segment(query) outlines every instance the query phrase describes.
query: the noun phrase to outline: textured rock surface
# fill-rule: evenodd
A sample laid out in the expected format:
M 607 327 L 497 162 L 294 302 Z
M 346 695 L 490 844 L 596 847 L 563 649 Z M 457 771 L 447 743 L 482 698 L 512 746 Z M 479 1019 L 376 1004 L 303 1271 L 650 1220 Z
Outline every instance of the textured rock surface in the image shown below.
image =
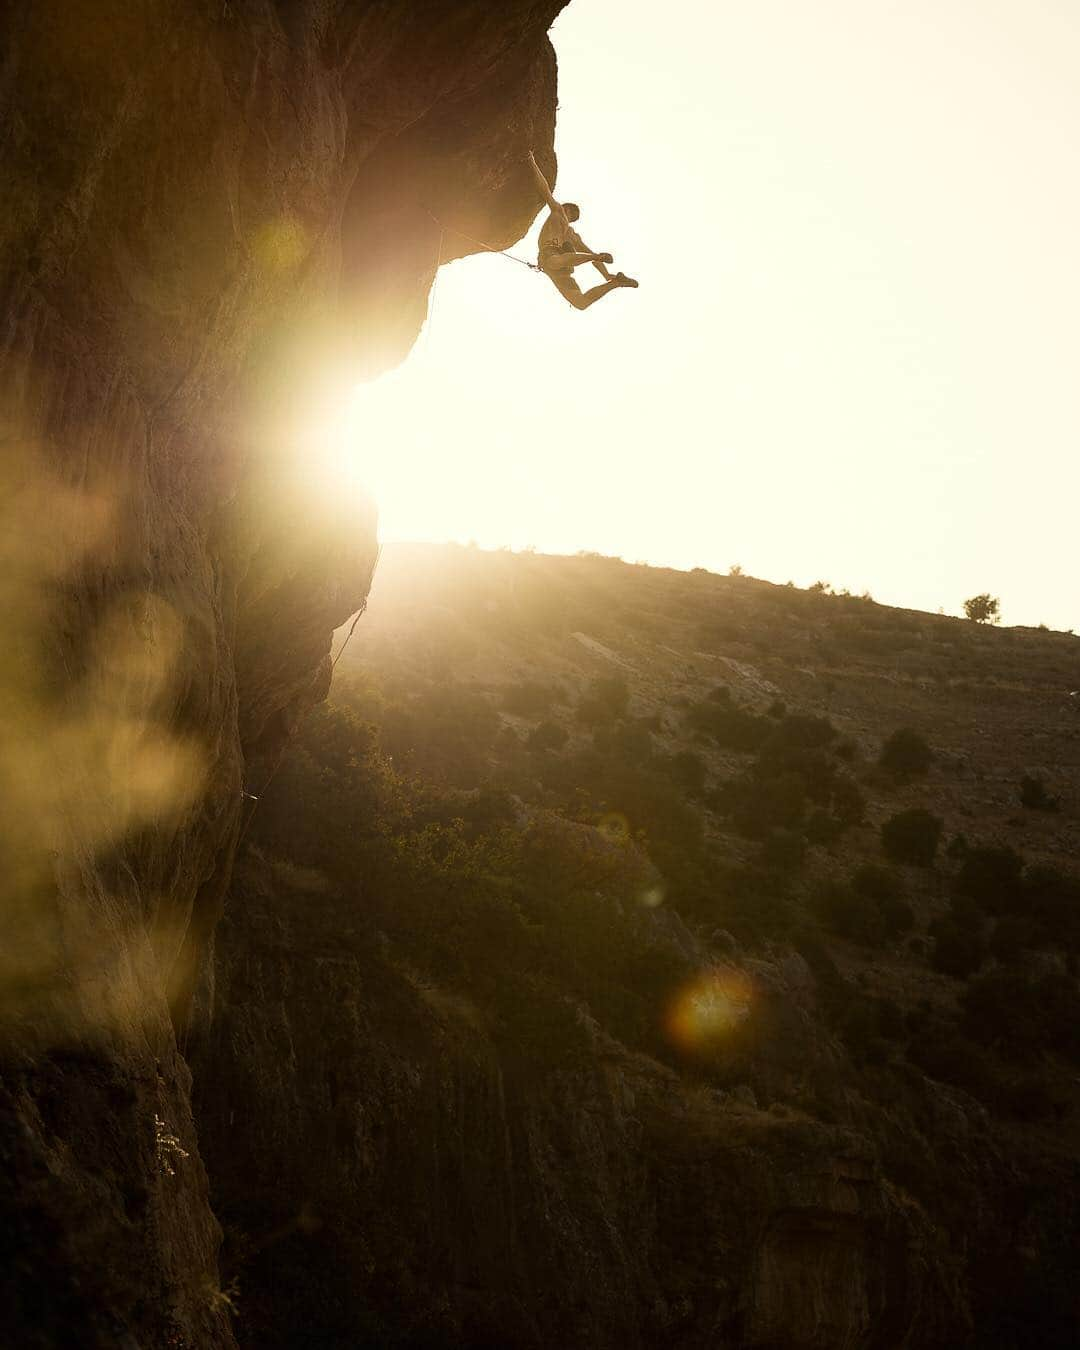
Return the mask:
M 241 787 L 258 792 L 299 714 L 327 688 L 330 632 L 364 600 L 376 555 L 370 504 L 317 482 L 327 447 L 318 425 L 350 379 L 401 359 L 417 334 L 436 263 L 465 251 L 433 216 L 504 247 L 526 227 L 536 207 L 523 156 L 530 143 L 552 159 L 555 62 L 545 35 L 559 1 L 346 3 L 342 0 L 156 0 L 142 5 L 45 0 L 0 11 L 0 155 L 6 199 L 0 226 L 0 378 L 7 652 L 3 659 L 4 950 L 0 957 L 0 1148 L 4 1225 L 0 1320 L 20 1346 L 228 1345 L 231 1341 L 214 1263 L 218 1237 L 190 1117 L 188 1072 L 179 1051 L 212 1008 L 209 953 L 241 822 Z
M 599 1037 L 580 1067 L 539 1073 L 492 1043 L 474 1009 L 417 977 L 385 951 L 345 898 L 324 890 L 292 889 L 251 860 L 224 925 L 219 956 L 221 1011 L 196 1066 L 198 1115 L 217 1200 L 231 1227 L 229 1262 L 244 1292 L 243 1344 L 263 1347 L 311 1344 L 686 1346 L 730 1345 L 795 1350 L 962 1344 L 967 1313 L 958 1253 L 918 1202 L 886 1177 L 887 1130 L 847 1109 L 839 1061 L 781 968 L 762 964 L 754 976 L 767 996 L 763 1018 L 783 1021 L 778 1054 L 763 1040 L 755 1070 L 759 1094 L 773 1096 L 795 1065 L 812 1065 L 818 1110 L 833 1105 L 836 1124 L 784 1106 L 758 1109 L 751 1086 L 737 1093 L 693 1088 L 671 1070 Z M 961 1110 L 941 1104 L 938 1145 L 972 1154 L 987 1143 Z M 934 1163 L 924 1150 L 918 1165 L 931 1185 Z

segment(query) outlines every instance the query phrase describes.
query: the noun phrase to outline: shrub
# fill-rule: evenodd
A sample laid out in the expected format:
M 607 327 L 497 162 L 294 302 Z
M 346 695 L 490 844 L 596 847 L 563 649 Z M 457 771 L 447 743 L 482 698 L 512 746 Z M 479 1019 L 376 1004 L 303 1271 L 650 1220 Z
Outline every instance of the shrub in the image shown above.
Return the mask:
M 707 766 L 701 756 L 695 752 L 683 750 L 675 753 L 668 762 L 668 770 L 676 782 L 690 797 L 700 797 L 704 791 L 707 779 Z
M 1023 883 L 1023 906 L 1040 933 L 1046 940 L 1057 943 L 1072 951 L 1080 950 L 1080 880 L 1048 865 L 1029 868 Z
M 725 703 L 704 702 L 691 709 L 687 720 L 691 727 L 711 739 L 722 748 L 749 753 L 758 750 L 772 729 L 769 722 L 751 713 L 732 707 Z
M 720 898 L 716 917 L 741 942 L 751 942 L 785 937 L 790 932 L 794 917 L 783 878 L 759 868 L 751 866 L 742 868 L 730 867 L 717 869 L 716 877 Z
M 774 829 L 768 833 L 761 847 L 761 860 L 766 867 L 784 871 L 793 871 L 802 865 L 805 857 L 806 842 L 801 835 L 792 830 Z
M 904 889 L 901 880 L 884 868 L 874 864 L 865 864 L 857 869 L 852 878 L 852 888 L 858 894 L 876 903 L 880 918 L 881 930 L 884 937 L 893 938 L 911 930 L 915 922 L 914 911 L 904 898 Z
M 803 785 L 804 794 L 817 804 L 824 807 L 829 804 L 833 796 L 837 776 L 833 766 L 825 751 L 786 745 L 772 738 L 763 746 L 753 772 L 759 778 L 773 778 L 786 774 L 797 774 Z
M 884 934 L 885 938 L 894 938 L 909 931 L 914 927 L 916 919 L 915 912 L 907 901 L 900 897 L 891 897 L 878 900 L 879 911 L 881 915 Z
M 884 743 L 879 759 L 880 766 L 891 774 L 900 778 L 920 776 L 926 773 L 933 759 L 933 753 L 923 737 L 910 728 L 901 728 L 892 734 Z
M 838 734 L 835 728 L 827 718 L 796 714 L 792 714 L 782 718 L 770 737 L 771 745 L 787 748 L 818 749 L 825 747 L 835 740 Z
M 963 995 L 966 1031 L 973 1039 L 1012 1054 L 1022 1054 L 1047 1049 L 1057 1049 L 1074 1056 L 1080 1051 L 1080 996 L 1073 981 L 1066 976 L 1053 974 L 1035 978 L 1016 970 L 997 970 L 973 980 Z
M 963 601 L 963 607 L 966 617 L 973 622 L 980 623 L 992 622 L 996 623 L 1000 621 L 1000 602 L 998 598 L 992 597 L 987 593 L 982 593 Z
M 1055 812 L 1059 810 L 1060 804 L 1059 798 L 1051 796 L 1047 793 L 1045 785 L 1041 778 L 1029 775 L 1025 775 L 1021 780 L 1019 787 L 1019 798 L 1021 806 L 1027 809 Z
M 818 809 L 811 814 L 804 827 L 804 833 L 808 842 L 812 845 L 827 847 L 836 842 L 844 830 L 843 822 L 832 816 L 824 810 Z
M 933 966 L 940 972 L 960 978 L 966 978 L 981 966 L 985 957 L 985 945 L 980 932 L 962 927 L 950 918 L 936 922 L 931 931 L 934 938 Z
M 812 909 L 821 924 L 831 933 L 850 940 L 877 946 L 883 935 L 880 912 L 875 902 L 840 883 L 830 882 L 821 887 L 814 896 L 811 903 Z
M 954 1024 L 925 1016 L 918 1020 L 907 1048 L 907 1057 L 929 1076 L 940 1081 L 957 1084 L 985 1102 L 995 1098 L 999 1080 L 996 1069 L 980 1046 L 959 1034 Z
M 951 839 L 946 849 L 946 856 L 953 860 L 958 860 L 964 858 L 969 851 L 969 845 L 965 835 L 962 833 L 957 833 Z
M 629 690 L 625 680 L 619 676 L 594 679 L 578 705 L 577 717 L 587 725 L 596 726 L 623 718 L 627 713 L 629 702 Z
M 853 826 L 862 824 L 865 817 L 865 797 L 853 779 L 838 775 L 833 784 L 832 807 L 838 819 L 846 826 Z
M 728 810 L 737 829 L 749 838 L 763 838 L 771 829 L 778 828 L 791 830 L 799 827 L 803 818 L 805 798 L 803 781 L 798 775 L 788 773 L 772 778 L 745 777 L 726 783 L 723 795 Z
M 942 820 L 925 809 L 916 808 L 895 814 L 881 826 L 881 839 L 886 854 L 895 861 L 926 867 L 933 864 L 943 827 Z
M 857 893 L 876 901 L 901 898 L 905 892 L 902 881 L 887 869 L 877 864 L 869 863 L 861 866 L 853 873 L 851 880 L 852 887 Z
M 968 897 L 990 914 L 1000 914 L 1016 910 L 1020 901 L 1023 858 L 1009 846 L 999 847 L 981 847 L 969 850 L 953 883 L 953 890 L 956 895 Z
M 992 955 L 1003 965 L 1014 965 L 1020 962 L 1025 952 L 1035 945 L 1035 936 L 1032 924 L 1024 915 L 1005 915 L 997 921 L 989 944 Z

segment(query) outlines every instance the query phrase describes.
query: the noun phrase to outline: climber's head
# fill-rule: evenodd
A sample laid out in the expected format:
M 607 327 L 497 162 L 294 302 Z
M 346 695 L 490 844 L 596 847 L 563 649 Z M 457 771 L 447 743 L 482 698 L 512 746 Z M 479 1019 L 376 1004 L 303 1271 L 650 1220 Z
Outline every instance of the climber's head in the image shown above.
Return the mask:
M 577 221 L 580 216 L 580 208 L 576 203 L 570 202 L 566 202 L 562 204 L 567 218 L 571 223 Z

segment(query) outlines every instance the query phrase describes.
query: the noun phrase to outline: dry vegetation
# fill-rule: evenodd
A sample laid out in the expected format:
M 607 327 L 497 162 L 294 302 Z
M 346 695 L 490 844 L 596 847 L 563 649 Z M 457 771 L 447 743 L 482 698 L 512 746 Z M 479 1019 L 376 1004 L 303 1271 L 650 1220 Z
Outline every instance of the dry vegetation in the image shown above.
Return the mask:
M 1080 639 L 1041 630 L 1004 630 L 736 576 L 649 568 L 591 555 L 561 558 L 443 546 L 400 546 L 385 553 L 368 615 L 339 667 L 331 708 L 315 717 L 269 800 L 259 837 L 304 865 L 332 866 L 348 835 L 348 876 L 362 878 L 375 921 L 471 996 L 486 989 L 499 1020 L 511 1017 L 491 968 L 492 952 L 544 989 L 558 1027 L 572 1034 L 571 1005 L 588 1008 L 616 1033 L 670 1059 L 660 1028 L 662 1005 L 696 959 L 659 922 L 690 925 L 698 956 L 797 948 L 814 972 L 820 1005 L 857 1065 L 909 1061 L 972 1092 L 1000 1116 L 1069 1133 L 1076 1130 L 1076 966 L 1080 904 L 1071 866 L 1080 838 Z M 586 892 L 607 898 L 600 908 L 582 901 Z

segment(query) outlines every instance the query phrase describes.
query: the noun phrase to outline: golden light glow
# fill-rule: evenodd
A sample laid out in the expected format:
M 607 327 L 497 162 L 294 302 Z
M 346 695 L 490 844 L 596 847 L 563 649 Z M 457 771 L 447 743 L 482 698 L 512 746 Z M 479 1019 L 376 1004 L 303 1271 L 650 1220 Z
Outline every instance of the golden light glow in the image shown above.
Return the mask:
M 701 975 L 679 993 L 670 1006 L 665 1021 L 665 1029 L 670 1039 L 682 1050 L 690 1052 L 703 1052 L 724 1043 L 730 1036 L 750 1015 L 753 998 L 753 988 L 748 976 L 736 968 L 716 968 Z
M 624 815 L 618 812 L 608 812 L 597 822 L 597 829 L 608 841 L 613 843 L 624 844 L 629 842 L 631 835 L 630 823 Z
M 749 574 L 806 586 L 819 577 L 887 602 L 957 612 L 963 597 L 986 590 L 1002 596 L 1006 621 L 1079 627 L 1073 578 L 1074 503 L 1080 493 L 1080 406 L 1075 397 L 1080 301 L 1080 181 L 1070 129 L 1080 124 L 1080 28 L 1074 6 L 1005 4 L 943 5 L 934 0 L 887 5 L 855 0 L 683 6 L 684 23 L 645 23 L 620 0 L 567 6 L 552 31 L 559 58 L 558 192 L 582 204 L 581 234 L 642 282 L 577 314 L 543 277 L 500 255 L 470 257 L 441 268 L 426 331 L 401 372 L 357 394 L 363 460 L 380 499 L 383 539 L 441 539 L 569 553 L 584 549 L 683 567 L 742 565 Z M 535 256 L 535 233 L 509 250 L 523 259 Z
M 49 1035 L 43 1008 L 58 1017 L 57 990 L 70 986 L 65 1016 L 78 1016 L 80 1025 L 133 1015 L 139 963 L 150 955 L 136 944 L 131 960 L 108 934 L 123 919 L 101 887 L 95 861 L 133 829 L 152 823 L 163 830 L 178 825 L 197 799 L 204 785 L 205 757 L 201 744 L 169 731 L 182 623 L 170 603 L 148 592 L 118 602 L 104 614 L 75 658 L 66 650 L 65 575 L 82 563 L 106 567 L 118 545 L 114 521 L 130 511 L 123 482 L 74 488 L 49 470 L 33 445 L 15 437 L 0 468 L 0 603 L 8 639 L 0 656 L 0 696 L 6 713 L 0 724 L 0 856 L 4 861 L 0 889 L 0 1019 L 30 1020 L 35 1036 Z M 57 894 L 69 887 L 84 893 L 78 904 L 57 903 Z

